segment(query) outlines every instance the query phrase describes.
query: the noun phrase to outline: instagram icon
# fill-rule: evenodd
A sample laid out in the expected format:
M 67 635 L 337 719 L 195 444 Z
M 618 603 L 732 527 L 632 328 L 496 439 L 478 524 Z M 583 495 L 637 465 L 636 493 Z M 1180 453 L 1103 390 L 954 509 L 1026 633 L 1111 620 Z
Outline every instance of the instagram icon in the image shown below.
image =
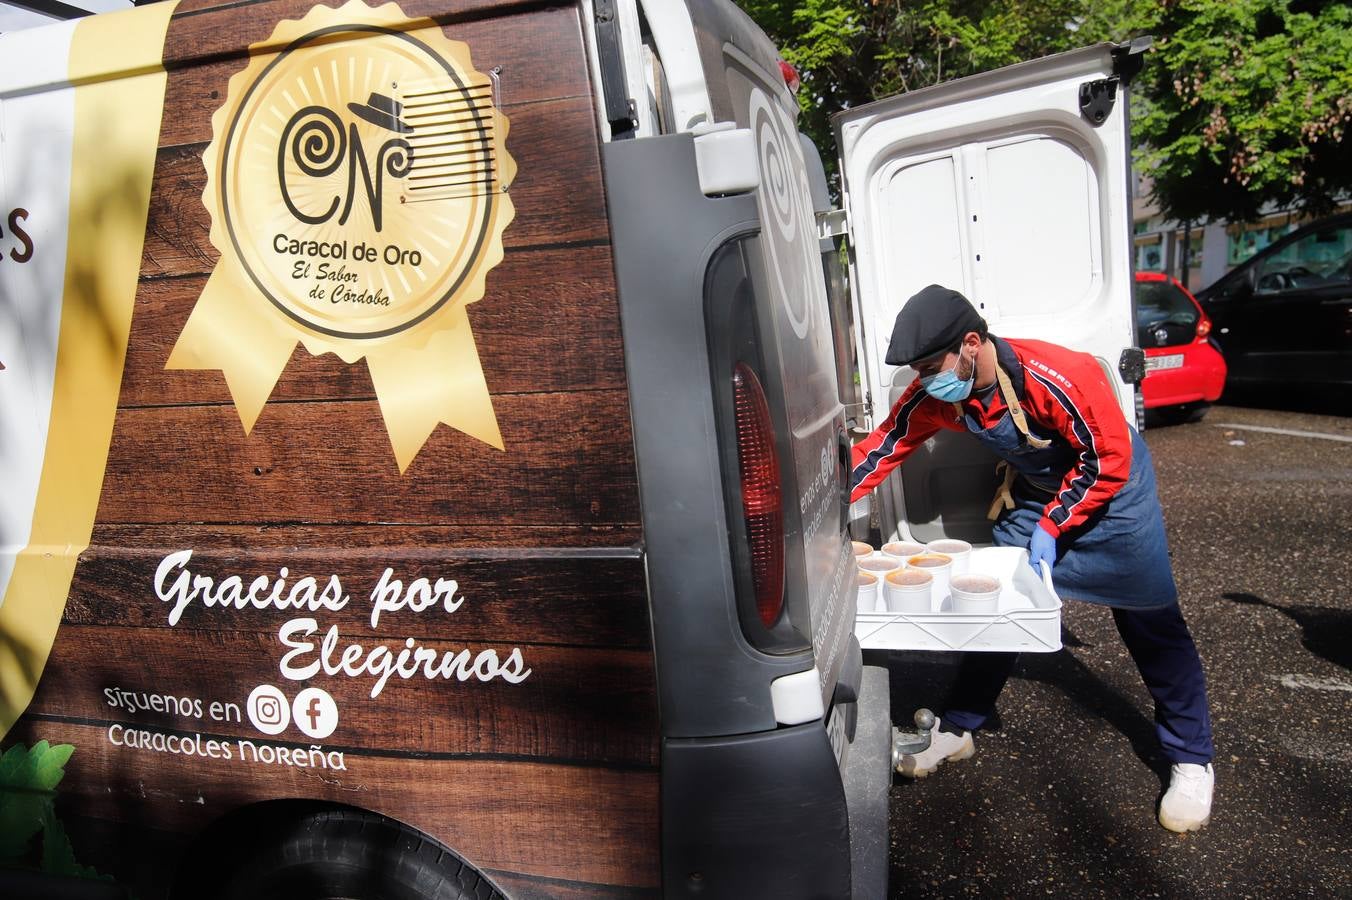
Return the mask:
M 246 707 L 249 718 L 256 729 L 267 735 L 278 735 L 289 726 L 291 712 L 290 703 L 282 691 L 270 684 L 262 684 L 253 689 L 249 696 Z

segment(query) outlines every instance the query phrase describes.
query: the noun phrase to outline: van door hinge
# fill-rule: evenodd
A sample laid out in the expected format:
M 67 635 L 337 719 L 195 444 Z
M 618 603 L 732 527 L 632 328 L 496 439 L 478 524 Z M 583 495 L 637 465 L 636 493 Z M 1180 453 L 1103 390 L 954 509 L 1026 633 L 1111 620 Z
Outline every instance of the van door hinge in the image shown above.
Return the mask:
M 846 234 L 848 230 L 847 215 L 845 209 L 833 209 L 817 213 L 816 218 L 818 234 L 819 239 L 827 239 Z
M 862 402 L 844 405 L 849 434 L 856 439 L 864 437 L 871 433 L 871 427 L 873 407 L 871 392 L 866 392 Z
M 1152 38 L 1145 36 L 1119 45 L 1113 49 L 1113 74 L 1108 78 L 1085 82 L 1079 86 L 1079 107 L 1082 114 L 1096 127 L 1103 124 L 1111 113 L 1117 99 L 1119 87 L 1125 88 L 1139 72 L 1143 65 L 1143 55 L 1152 46 Z
M 1144 60 L 1144 54 L 1153 46 L 1153 38 L 1149 36 L 1141 36 L 1117 45 L 1112 52 L 1113 64 L 1113 74 L 1119 77 L 1122 85 L 1128 85 L 1143 68 Z
M 1115 104 L 1119 79 L 1116 75 L 1108 78 L 1081 83 L 1079 87 L 1079 107 L 1082 114 L 1096 127 L 1102 124 L 1109 116 Z

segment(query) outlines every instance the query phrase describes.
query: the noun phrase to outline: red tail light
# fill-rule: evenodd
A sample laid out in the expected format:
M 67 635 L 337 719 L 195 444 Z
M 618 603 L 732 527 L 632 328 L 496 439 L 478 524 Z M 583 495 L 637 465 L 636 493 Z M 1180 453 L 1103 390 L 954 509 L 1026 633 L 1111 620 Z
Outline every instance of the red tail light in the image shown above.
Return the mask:
M 788 62 L 781 60 L 779 62 L 780 70 L 786 85 L 791 92 L 797 93 L 801 86 L 800 78 L 795 68 Z
M 1210 332 L 1212 328 L 1212 322 L 1205 316 L 1201 316 L 1198 321 L 1196 328 L 1196 337 L 1199 339 L 1205 338 Z
M 772 626 L 781 614 L 784 603 L 784 525 L 781 495 L 781 481 L 773 428 L 765 393 L 755 373 L 745 363 L 737 363 L 733 378 L 737 444 L 743 506 L 747 533 L 750 545 L 752 575 L 758 615 L 767 627 Z

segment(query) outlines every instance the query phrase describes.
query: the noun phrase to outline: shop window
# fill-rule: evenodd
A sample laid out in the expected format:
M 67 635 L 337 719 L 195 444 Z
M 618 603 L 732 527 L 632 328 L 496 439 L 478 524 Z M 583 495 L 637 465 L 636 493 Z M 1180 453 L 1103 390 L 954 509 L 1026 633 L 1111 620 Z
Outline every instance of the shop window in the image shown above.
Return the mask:
M 1227 261 L 1231 267 L 1244 263 L 1255 255 L 1293 230 L 1292 225 L 1284 224 L 1253 229 L 1230 234 L 1227 242 L 1228 246 Z
M 1190 269 L 1196 269 L 1201 267 L 1203 262 L 1203 232 L 1199 230 L 1192 233 L 1188 248 L 1188 265 Z M 1183 251 L 1183 233 L 1178 234 L 1178 251 L 1181 259 Z
M 1148 271 L 1157 272 L 1163 270 L 1163 243 L 1157 240 L 1155 242 L 1138 244 L 1136 248 L 1137 254 L 1136 265 L 1137 271 Z

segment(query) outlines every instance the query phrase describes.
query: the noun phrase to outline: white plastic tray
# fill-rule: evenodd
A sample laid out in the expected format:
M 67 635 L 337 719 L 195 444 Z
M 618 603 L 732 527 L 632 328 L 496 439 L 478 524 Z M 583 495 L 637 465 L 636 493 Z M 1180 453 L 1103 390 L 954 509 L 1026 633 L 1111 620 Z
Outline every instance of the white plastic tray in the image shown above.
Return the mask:
M 994 613 L 970 614 L 952 612 L 950 596 L 935 600 L 935 607 L 930 613 L 857 612 L 855 632 L 863 649 L 888 649 L 1043 652 L 1052 652 L 1062 648 L 1060 622 L 1062 604 L 1052 585 L 1049 568 L 1044 563 L 1040 580 L 1029 565 L 1027 550 L 1015 547 L 989 547 L 972 550 L 970 571 L 999 578 L 1003 587 L 997 609 Z

